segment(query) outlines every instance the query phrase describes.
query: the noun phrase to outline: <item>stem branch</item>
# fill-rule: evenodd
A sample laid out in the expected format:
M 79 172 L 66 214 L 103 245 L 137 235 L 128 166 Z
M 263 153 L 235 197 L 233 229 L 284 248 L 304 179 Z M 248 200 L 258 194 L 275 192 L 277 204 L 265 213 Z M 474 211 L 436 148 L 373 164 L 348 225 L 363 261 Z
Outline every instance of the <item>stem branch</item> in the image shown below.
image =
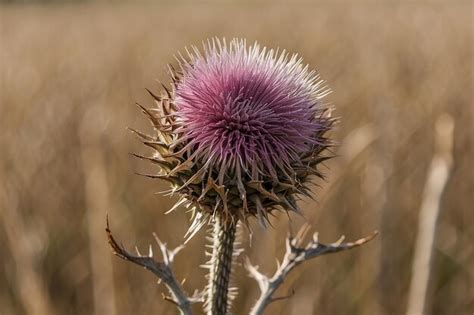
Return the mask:
M 343 243 L 344 236 L 334 243 L 326 245 L 319 242 L 317 233 L 313 234 L 312 239 L 305 245 L 303 240 L 309 229 L 309 226 L 305 225 L 294 238 L 291 234 L 286 241 L 286 252 L 282 261 L 279 265 L 276 271 L 272 277 L 268 277 L 259 271 L 257 266 L 252 265 L 248 259 L 246 263 L 246 267 L 250 274 L 257 282 L 261 291 L 260 296 L 254 305 L 250 313 L 252 315 L 263 315 L 266 308 L 272 302 L 282 299 L 286 297 L 273 297 L 274 293 L 281 285 L 292 270 L 300 264 L 308 260 L 324 255 L 351 249 L 362 245 L 373 239 L 378 234 L 375 232 L 370 236 L 360 239 L 354 242 L 347 243 Z

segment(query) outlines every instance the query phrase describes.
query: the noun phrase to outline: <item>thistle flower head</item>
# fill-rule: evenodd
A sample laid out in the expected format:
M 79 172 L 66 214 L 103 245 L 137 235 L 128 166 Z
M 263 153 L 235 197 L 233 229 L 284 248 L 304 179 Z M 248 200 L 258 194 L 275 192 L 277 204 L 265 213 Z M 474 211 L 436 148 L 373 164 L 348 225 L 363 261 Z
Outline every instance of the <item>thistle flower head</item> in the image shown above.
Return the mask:
M 166 89 L 161 97 L 153 95 L 158 106 L 154 111 L 146 110 L 157 132 L 156 136 L 145 138 L 145 142 L 157 151 L 151 159 L 160 166 L 160 174 L 154 177 L 165 178 L 173 184 L 173 192 L 182 195 L 180 202 L 197 209 L 199 218 L 195 225 L 199 227 L 209 215 L 219 214 L 228 218 L 245 220 L 250 216 L 258 216 L 264 224 L 272 210 L 298 211 L 295 201 L 296 194 L 309 194 L 308 181 L 310 175 L 322 176 L 317 167 L 326 158 L 321 154 L 331 145 L 325 134 L 332 126 L 333 120 L 321 100 L 328 92 L 316 73 L 309 70 L 296 55 L 290 57 L 287 53 L 262 48 L 257 44 L 248 47 L 244 40 L 233 39 L 228 45 L 225 41 L 213 40 L 205 44 L 203 53 L 194 47 L 187 57 L 179 57 L 180 71 L 169 68 L 173 81 L 171 90 Z
M 186 64 L 184 70 L 186 74 L 176 88 L 177 115 L 183 126 L 182 130 L 189 141 L 189 145 L 195 148 L 198 160 L 209 161 L 219 169 L 221 182 L 225 172 L 231 172 L 240 168 L 241 172 L 253 172 L 255 176 L 273 177 L 277 181 L 279 169 L 285 171 L 291 169 L 290 162 L 298 159 L 298 154 L 308 150 L 310 146 L 318 141 L 312 137 L 322 126 L 315 118 L 315 113 L 321 109 L 317 93 L 319 87 L 312 73 L 308 73 L 299 60 L 294 55 L 289 61 L 284 54 L 277 55 L 273 50 L 268 52 L 257 45 L 247 48 L 243 41 L 232 41 L 229 47 L 224 45 L 208 47 L 204 56 L 196 55 L 191 64 Z

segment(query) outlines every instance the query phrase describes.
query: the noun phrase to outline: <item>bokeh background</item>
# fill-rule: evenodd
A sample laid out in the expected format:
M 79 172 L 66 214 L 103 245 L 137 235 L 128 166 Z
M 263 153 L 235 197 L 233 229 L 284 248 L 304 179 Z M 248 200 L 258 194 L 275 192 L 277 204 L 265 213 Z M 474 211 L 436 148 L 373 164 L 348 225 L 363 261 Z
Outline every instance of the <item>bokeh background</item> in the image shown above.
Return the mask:
M 310 261 L 293 273 L 278 293 L 284 295 L 296 291 L 291 298 L 271 304 L 267 314 L 403 314 L 407 311 L 412 269 L 421 206 L 431 162 L 436 153 L 435 130 L 438 117 L 452 117 L 454 124 L 453 165 L 446 188 L 440 196 L 440 214 L 436 225 L 431 276 L 428 289 L 426 314 L 474 314 L 474 206 L 473 2 L 469 1 L 365 1 L 264 2 L 210 1 L 200 4 L 191 1 L 128 3 L 93 2 L 60 4 L 56 1 L 38 4 L 1 3 L 0 7 L 0 213 L 0 314 L 176 314 L 175 308 L 160 297 L 165 290 L 150 273 L 113 256 L 106 244 L 105 217 L 108 212 L 113 232 L 131 250 L 136 244 L 145 252 L 154 231 L 172 247 L 180 244 L 190 223 L 184 210 L 168 215 L 163 214 L 176 200 L 157 194 L 167 185 L 135 175 L 134 171 L 154 171 L 148 164 L 131 158 L 129 152 L 148 153 L 125 127 L 150 131 L 150 125 L 133 104 L 153 105 L 144 88 L 160 92 L 156 79 L 166 81 L 165 64 L 174 62 L 173 53 L 211 37 L 243 37 L 273 48 L 281 47 L 300 54 L 327 82 L 334 92 L 327 99 L 337 107 L 335 114 L 343 119 L 332 135 L 341 143 L 337 158 L 327 163 L 327 181 L 315 186 L 316 200 L 301 200 L 305 218 L 280 216 L 273 220 L 274 227 L 264 231 L 254 221 L 252 242 L 243 237 L 245 254 L 265 272 L 271 273 L 284 252 L 284 239 L 289 227 L 296 229 L 307 220 L 323 241 L 332 242 L 344 233 L 350 241 L 380 230 L 378 239 L 359 249 Z M 204 231 L 191 240 L 177 258 L 175 269 L 188 292 L 205 285 L 204 270 L 198 267 L 204 262 Z M 258 287 L 241 266 L 237 266 L 235 277 L 240 292 L 233 309 L 235 314 L 245 314 L 258 295 Z

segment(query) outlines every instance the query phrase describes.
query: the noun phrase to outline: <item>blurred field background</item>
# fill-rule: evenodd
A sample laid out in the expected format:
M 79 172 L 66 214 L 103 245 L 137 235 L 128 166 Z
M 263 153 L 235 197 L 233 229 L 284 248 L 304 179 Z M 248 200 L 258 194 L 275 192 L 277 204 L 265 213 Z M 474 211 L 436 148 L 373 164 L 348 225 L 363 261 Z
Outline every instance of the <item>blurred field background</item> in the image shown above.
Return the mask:
M 300 267 L 279 290 L 281 296 L 296 291 L 290 299 L 273 303 L 266 314 L 406 314 L 420 210 L 429 167 L 435 151 L 435 122 L 444 112 L 454 119 L 454 163 L 447 186 L 441 197 L 441 210 L 437 226 L 426 314 L 473 315 L 474 309 L 474 208 L 473 2 L 324 1 L 287 3 L 225 1 L 200 3 L 174 2 L 112 5 L 107 3 L 29 5 L 5 4 L 0 6 L 1 89 L 0 108 L 0 314 L 176 314 L 175 308 L 160 297 L 164 291 L 152 274 L 112 256 L 105 239 L 105 216 L 108 212 L 114 234 L 130 249 L 137 245 L 145 252 L 154 231 L 172 247 L 180 244 L 189 225 L 185 211 L 164 215 L 175 200 L 154 193 L 166 189 L 166 184 L 134 175 L 134 171 L 153 171 L 150 166 L 129 156 L 129 152 L 147 153 L 125 127 L 150 131 L 150 125 L 133 104 L 153 105 L 144 88 L 157 92 L 161 89 L 155 79 L 166 80 L 165 64 L 174 62 L 173 53 L 212 36 L 243 37 L 273 48 L 280 47 L 299 54 L 325 79 L 334 92 L 328 98 L 342 118 L 334 137 L 342 144 L 335 159 L 328 163 L 328 181 L 315 188 L 318 201 L 302 200 L 306 218 L 324 242 L 332 242 L 344 233 L 350 241 L 380 229 L 381 235 L 368 245 L 350 252 L 319 258 Z M 271 273 L 284 252 L 284 239 L 289 227 L 286 215 L 274 219 L 274 228 L 264 231 L 255 222 L 252 245 L 244 239 L 245 254 L 264 271 Z M 190 292 L 205 285 L 203 268 L 205 233 L 198 234 L 177 258 L 175 267 L 178 277 L 187 279 L 184 287 Z M 235 279 L 241 291 L 233 307 L 235 314 L 245 314 L 258 296 L 258 287 L 241 266 L 237 268 Z M 291 225 L 295 230 L 305 219 L 293 216 Z

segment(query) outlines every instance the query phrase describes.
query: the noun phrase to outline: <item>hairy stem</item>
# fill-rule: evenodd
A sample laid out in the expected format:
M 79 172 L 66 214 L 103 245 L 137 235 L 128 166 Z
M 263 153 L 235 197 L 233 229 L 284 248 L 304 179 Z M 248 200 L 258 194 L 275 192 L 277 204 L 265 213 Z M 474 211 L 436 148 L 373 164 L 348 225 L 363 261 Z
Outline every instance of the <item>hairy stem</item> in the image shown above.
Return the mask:
M 213 236 L 212 257 L 210 263 L 208 290 L 206 307 L 207 305 L 207 314 L 212 315 L 223 315 L 227 313 L 229 305 L 229 284 L 232 267 L 233 254 L 233 250 L 237 223 L 226 220 L 220 216 L 216 216 L 213 229 Z

